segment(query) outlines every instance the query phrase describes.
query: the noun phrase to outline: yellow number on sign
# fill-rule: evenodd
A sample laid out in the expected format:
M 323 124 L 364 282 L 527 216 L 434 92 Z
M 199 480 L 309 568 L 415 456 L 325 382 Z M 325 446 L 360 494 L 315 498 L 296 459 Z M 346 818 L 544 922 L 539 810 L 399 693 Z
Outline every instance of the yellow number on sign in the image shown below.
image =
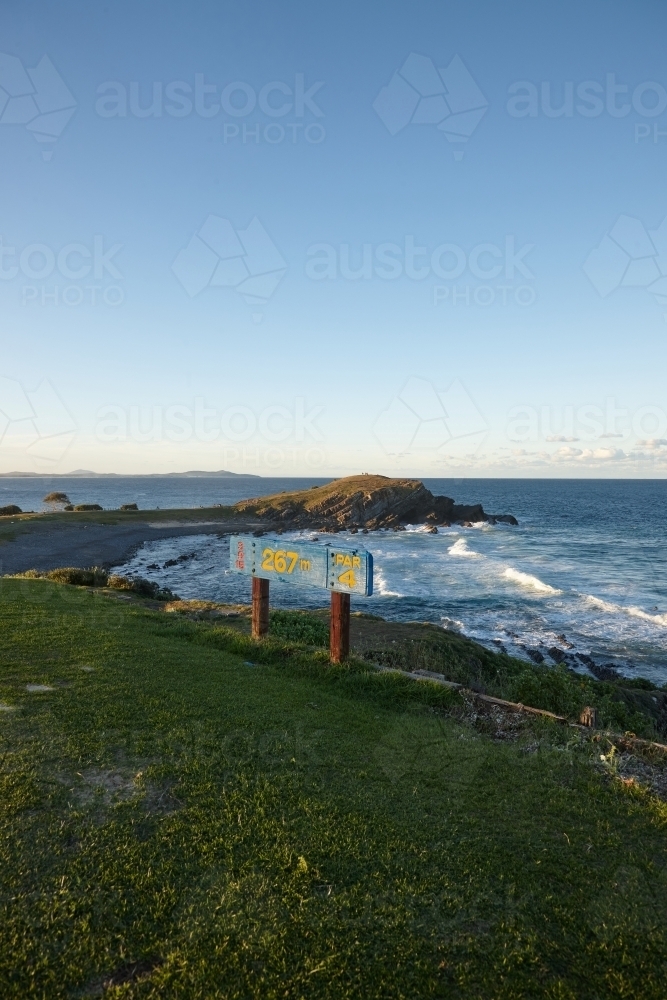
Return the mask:
M 353 570 L 350 569 L 338 577 L 338 582 L 350 588 L 354 588 L 356 584 L 356 578 Z
M 261 568 L 266 571 L 272 571 L 291 574 L 295 567 L 299 558 L 298 553 L 294 552 L 286 552 L 282 550 L 275 551 L 269 548 L 265 548 L 262 553 L 263 562 L 262 560 Z
M 286 556 L 285 552 L 283 550 L 279 550 L 275 552 L 274 564 L 275 570 L 279 573 L 284 573 L 287 567 Z

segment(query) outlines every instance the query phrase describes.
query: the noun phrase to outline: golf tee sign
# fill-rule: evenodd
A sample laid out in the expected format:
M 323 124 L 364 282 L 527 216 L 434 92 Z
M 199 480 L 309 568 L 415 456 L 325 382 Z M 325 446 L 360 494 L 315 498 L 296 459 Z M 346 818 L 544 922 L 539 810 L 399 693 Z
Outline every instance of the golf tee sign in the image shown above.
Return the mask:
M 314 587 L 329 590 L 332 596 L 331 607 L 331 658 L 334 663 L 345 658 L 349 649 L 349 598 L 351 594 L 371 596 L 373 587 L 373 561 L 371 553 L 361 547 L 338 546 L 332 543 L 323 544 L 295 539 L 286 540 L 272 537 L 230 536 L 230 570 L 253 577 L 253 635 L 258 638 L 268 630 L 268 582 L 275 580 L 295 586 Z
M 368 596 L 372 595 L 373 573 L 372 555 L 362 547 L 352 548 L 293 539 L 287 542 L 282 538 L 237 536 L 232 536 L 230 540 L 230 570 L 269 580 L 276 580 L 298 586 L 312 586 L 349 594 Z

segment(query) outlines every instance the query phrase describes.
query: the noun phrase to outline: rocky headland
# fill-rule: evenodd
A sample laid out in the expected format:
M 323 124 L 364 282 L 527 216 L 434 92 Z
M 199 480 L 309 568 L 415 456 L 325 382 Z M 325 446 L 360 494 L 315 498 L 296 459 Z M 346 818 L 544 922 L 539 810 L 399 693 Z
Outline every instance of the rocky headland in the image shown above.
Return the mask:
M 382 528 L 400 530 L 407 524 L 426 524 L 437 530 L 437 526 L 449 526 L 454 523 L 469 524 L 480 522 L 518 524 L 516 518 L 509 514 L 487 514 L 481 504 L 468 505 L 456 504 L 452 498 L 433 495 L 421 481 L 412 479 L 395 479 L 379 475 L 364 474 L 339 479 L 323 486 L 295 492 L 287 492 L 242 501 L 236 504 L 234 510 L 245 516 L 251 515 L 286 529 L 311 528 L 318 530 L 376 530 Z

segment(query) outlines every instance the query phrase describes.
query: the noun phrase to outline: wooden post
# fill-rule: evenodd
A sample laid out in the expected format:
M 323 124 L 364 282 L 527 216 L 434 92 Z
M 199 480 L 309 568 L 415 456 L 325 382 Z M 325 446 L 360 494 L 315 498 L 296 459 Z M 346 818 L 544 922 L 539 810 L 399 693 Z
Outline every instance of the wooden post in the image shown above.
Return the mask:
M 597 713 L 595 707 L 587 706 L 582 709 L 579 720 L 580 725 L 592 728 L 597 728 Z
M 260 638 L 267 634 L 269 627 L 269 580 L 258 578 L 260 577 L 252 577 L 252 637 L 256 639 Z
M 337 663 L 344 661 L 349 654 L 350 616 L 350 594 L 332 591 L 331 596 L 330 631 L 330 662 Z

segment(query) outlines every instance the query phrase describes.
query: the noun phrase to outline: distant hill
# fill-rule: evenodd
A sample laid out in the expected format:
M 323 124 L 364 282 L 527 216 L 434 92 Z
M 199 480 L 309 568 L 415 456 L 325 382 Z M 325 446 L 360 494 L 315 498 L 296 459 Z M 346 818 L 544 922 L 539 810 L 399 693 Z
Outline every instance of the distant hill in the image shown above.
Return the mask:
M 42 473 L 14 471 L 0 474 L 0 478 L 80 478 L 132 478 L 136 477 L 147 478 L 250 478 L 263 478 L 260 476 L 247 473 L 239 474 L 224 470 L 213 471 L 195 470 L 178 473 L 131 474 L 103 473 L 98 473 L 87 470 L 78 469 L 67 473 Z

